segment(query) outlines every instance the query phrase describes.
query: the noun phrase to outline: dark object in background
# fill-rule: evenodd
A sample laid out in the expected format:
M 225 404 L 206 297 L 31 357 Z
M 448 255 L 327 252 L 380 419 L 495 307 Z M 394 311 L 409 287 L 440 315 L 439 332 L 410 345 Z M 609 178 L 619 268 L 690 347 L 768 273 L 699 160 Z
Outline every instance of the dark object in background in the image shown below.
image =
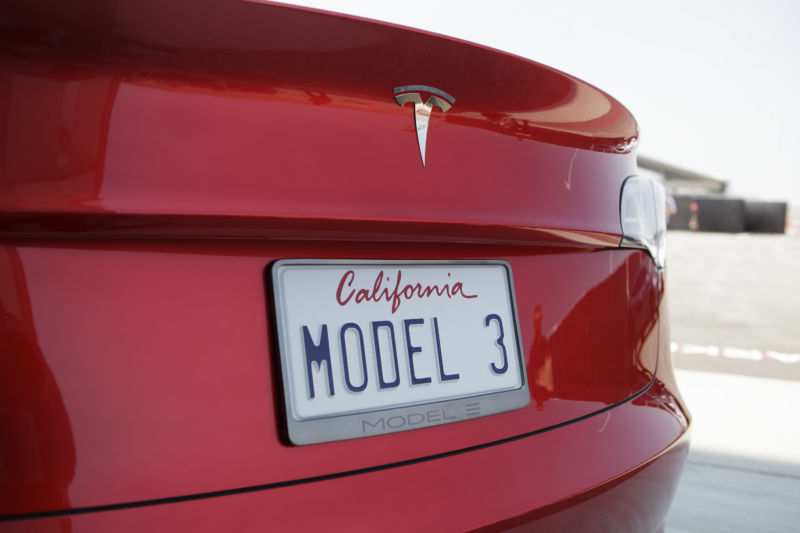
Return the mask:
M 785 233 L 787 210 L 787 204 L 782 202 L 745 201 L 745 213 L 746 231 L 757 233 Z
M 698 216 L 697 225 L 697 231 L 741 233 L 746 229 L 744 201 L 740 199 L 730 198 L 707 198 L 696 198 Z
M 745 200 L 737 198 L 706 196 L 674 196 L 678 211 L 670 219 L 668 229 L 734 233 L 743 232 L 768 233 L 785 233 L 785 228 L 787 206 L 786 202 L 766 202 Z
M 691 204 L 695 201 L 694 197 L 688 196 L 674 196 L 677 210 L 670 218 L 668 222 L 668 229 L 683 230 L 689 230 L 690 228 L 689 223 L 692 215 Z

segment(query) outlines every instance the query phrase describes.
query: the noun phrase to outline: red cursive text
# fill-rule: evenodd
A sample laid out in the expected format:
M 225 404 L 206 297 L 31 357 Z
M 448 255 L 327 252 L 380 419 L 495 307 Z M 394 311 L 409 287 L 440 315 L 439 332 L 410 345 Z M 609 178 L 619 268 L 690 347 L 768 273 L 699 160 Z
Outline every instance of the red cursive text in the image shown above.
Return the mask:
M 341 277 L 336 293 L 336 298 L 339 305 L 344 306 L 352 300 L 357 304 L 365 301 L 372 302 L 386 301 L 391 302 L 392 314 L 397 311 L 403 299 L 408 300 L 415 298 L 429 298 L 433 296 L 445 296 L 450 299 L 459 296 L 466 299 L 476 298 L 478 294 L 468 294 L 464 292 L 464 288 L 462 282 L 455 282 L 451 286 L 449 282 L 442 285 L 423 285 L 419 283 L 401 285 L 402 275 L 401 269 L 397 271 L 396 279 L 393 289 L 383 286 L 384 281 L 389 282 L 390 278 L 384 276 L 384 270 L 379 272 L 371 288 L 352 288 L 354 281 L 355 275 L 353 270 L 349 270 Z

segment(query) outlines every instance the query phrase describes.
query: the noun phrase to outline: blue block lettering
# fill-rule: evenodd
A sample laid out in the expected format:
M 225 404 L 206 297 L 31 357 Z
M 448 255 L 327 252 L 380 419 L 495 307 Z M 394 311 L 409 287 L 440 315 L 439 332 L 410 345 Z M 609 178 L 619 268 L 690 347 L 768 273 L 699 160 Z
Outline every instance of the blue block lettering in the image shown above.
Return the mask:
M 367 374 L 366 359 L 363 334 L 361 329 L 356 323 L 347 323 L 342 326 L 340 330 L 340 340 L 346 387 L 353 392 L 358 392 L 362 391 L 366 388 L 368 379 Z M 348 330 L 353 330 L 357 333 L 359 342 L 361 363 L 361 369 L 363 377 L 363 383 L 358 386 L 354 386 L 351 381 L 347 356 L 347 351 L 345 335 Z
M 502 366 L 499 367 L 492 363 L 490 365 L 492 372 L 496 374 L 504 374 L 508 369 L 508 361 L 506 348 L 503 342 L 504 338 L 504 332 L 501 318 L 496 314 L 491 314 L 486 316 L 485 321 L 485 325 L 487 328 L 492 320 L 496 321 L 499 329 L 499 335 L 496 341 L 497 346 L 501 347 L 503 360 Z
M 457 380 L 461 376 L 457 373 L 451 374 L 446 374 L 444 370 L 443 363 L 442 354 L 439 331 L 438 324 L 438 320 L 435 316 L 433 319 L 433 326 L 436 345 L 437 354 L 440 377 L 441 381 Z
M 328 392 L 329 396 L 334 396 L 334 388 L 332 376 L 332 368 L 329 341 L 327 325 L 323 323 L 321 331 L 319 343 L 315 344 L 307 326 L 303 326 L 304 345 L 310 398 L 315 398 L 315 393 L 312 375 L 312 363 L 316 363 L 319 370 L 323 369 L 321 364 L 325 361 L 328 381 Z
M 422 350 L 420 347 L 412 345 L 410 337 L 410 327 L 414 325 L 419 325 L 424 324 L 424 320 L 420 318 L 418 319 L 408 319 L 404 320 L 405 337 L 406 341 L 411 379 L 412 385 L 422 384 L 431 382 L 431 377 L 422 377 L 418 378 L 415 374 L 414 365 L 414 355 Z
M 398 386 L 400 382 L 395 334 L 391 321 L 376 321 L 372 323 L 372 329 L 377 363 L 379 386 L 380 389 L 394 388 Z M 383 370 L 378 333 L 379 328 L 388 328 L 390 335 L 392 350 L 392 358 L 394 370 L 394 380 L 390 382 L 385 380 Z

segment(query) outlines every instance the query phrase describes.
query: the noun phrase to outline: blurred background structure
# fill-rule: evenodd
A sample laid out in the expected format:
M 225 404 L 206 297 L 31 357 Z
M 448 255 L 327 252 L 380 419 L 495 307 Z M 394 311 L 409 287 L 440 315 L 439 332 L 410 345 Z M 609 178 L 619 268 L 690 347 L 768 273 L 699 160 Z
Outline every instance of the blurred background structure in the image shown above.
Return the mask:
M 727 194 L 728 185 L 726 181 L 643 156 L 638 156 L 639 173 L 650 175 L 664 183 L 671 198 L 669 208 L 668 229 L 736 233 L 749 232 L 754 233 L 784 233 L 787 225 L 788 202 L 784 201 L 768 201 L 737 197 Z

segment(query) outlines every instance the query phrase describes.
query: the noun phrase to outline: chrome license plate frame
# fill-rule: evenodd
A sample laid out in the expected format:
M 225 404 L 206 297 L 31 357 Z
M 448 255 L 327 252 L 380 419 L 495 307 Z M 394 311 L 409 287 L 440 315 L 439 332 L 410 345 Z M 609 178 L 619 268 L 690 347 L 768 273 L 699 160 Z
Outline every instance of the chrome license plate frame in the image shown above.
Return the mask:
M 526 407 L 530 401 L 511 268 L 506 260 L 371 260 L 283 259 L 272 264 L 270 273 L 281 366 L 287 435 L 291 444 L 304 445 L 385 434 L 472 419 Z

